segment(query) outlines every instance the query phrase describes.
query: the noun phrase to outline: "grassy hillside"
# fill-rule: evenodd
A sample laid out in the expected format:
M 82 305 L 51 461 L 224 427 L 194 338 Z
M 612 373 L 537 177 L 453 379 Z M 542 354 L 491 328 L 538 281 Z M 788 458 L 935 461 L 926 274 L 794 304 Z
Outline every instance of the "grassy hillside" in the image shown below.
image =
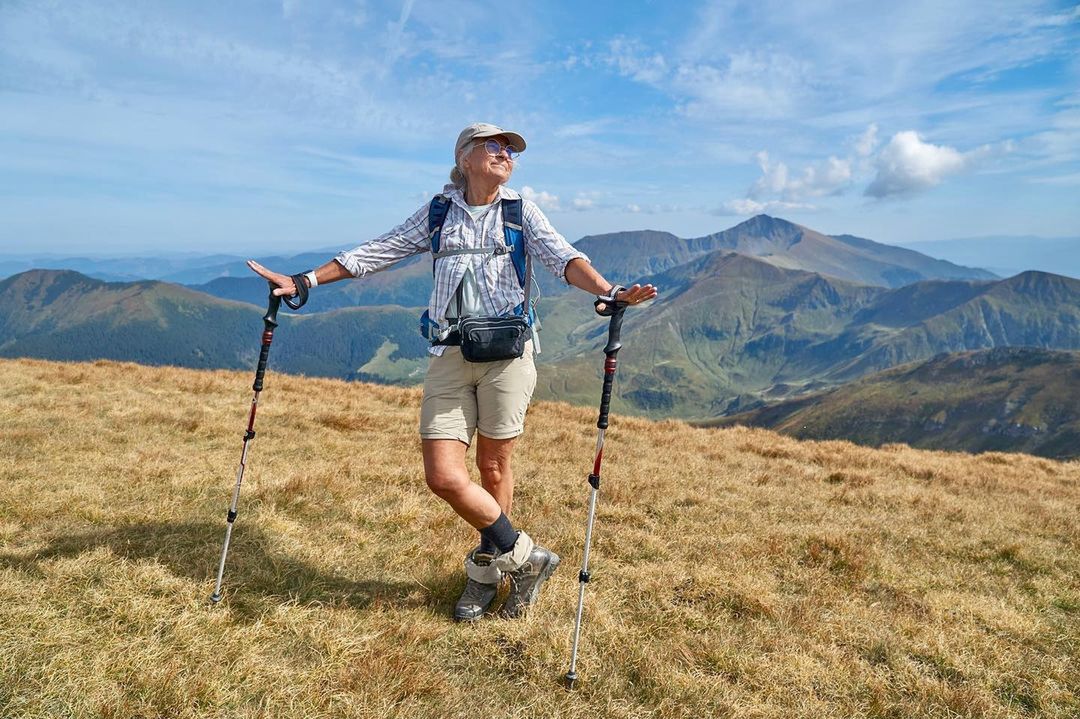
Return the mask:
M 931 453 L 894 445 L 876 451 L 841 442 L 801 442 L 762 430 L 710 430 L 615 416 L 608 435 L 577 692 L 567 694 L 559 683 L 567 668 L 595 432 L 595 411 L 557 403 L 535 403 L 516 457 L 515 521 L 565 558 L 532 614 L 520 622 L 488 618 L 475 626 L 453 625 L 447 615 L 463 583 L 460 560 L 475 536 L 423 487 L 416 434 L 418 390 L 269 374 L 259 412 L 221 606 L 208 606 L 250 397 L 250 372 L 185 370 L 112 363 L 63 364 L 37 360 L 3 360 L 0 443 L 0 716 L 9 717 L 821 717 L 1075 717 L 1080 711 L 1080 547 L 1080 466 L 1021 455 Z

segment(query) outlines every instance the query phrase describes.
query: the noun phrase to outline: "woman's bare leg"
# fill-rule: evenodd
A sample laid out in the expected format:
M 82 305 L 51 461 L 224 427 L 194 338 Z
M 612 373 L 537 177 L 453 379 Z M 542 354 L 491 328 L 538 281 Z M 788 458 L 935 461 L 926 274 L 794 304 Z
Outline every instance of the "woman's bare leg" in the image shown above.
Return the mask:
M 511 511 L 514 487 L 514 479 L 511 468 L 511 458 L 516 437 L 507 439 L 492 439 L 477 433 L 476 462 L 484 489 L 497 501 L 503 512 L 509 516 Z
M 426 482 L 431 491 L 444 500 L 466 521 L 478 530 L 491 526 L 499 517 L 502 512 L 500 504 L 487 490 L 471 481 L 465 463 L 466 444 L 457 440 L 423 439 L 422 443 Z

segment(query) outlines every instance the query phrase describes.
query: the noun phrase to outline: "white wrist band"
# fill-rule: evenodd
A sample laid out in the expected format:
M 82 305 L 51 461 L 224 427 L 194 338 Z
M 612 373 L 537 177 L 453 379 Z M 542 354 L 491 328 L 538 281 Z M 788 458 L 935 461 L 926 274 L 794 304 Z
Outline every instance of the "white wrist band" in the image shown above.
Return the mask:
M 309 288 L 315 288 L 319 284 L 314 271 L 310 271 L 304 275 L 309 282 Z

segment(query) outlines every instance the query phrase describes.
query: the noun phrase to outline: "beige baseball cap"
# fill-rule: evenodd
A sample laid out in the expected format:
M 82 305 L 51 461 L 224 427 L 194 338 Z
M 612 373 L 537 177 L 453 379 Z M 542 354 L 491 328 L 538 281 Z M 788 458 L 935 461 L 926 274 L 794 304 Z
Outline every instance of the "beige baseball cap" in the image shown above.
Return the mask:
M 526 149 L 526 143 L 523 137 L 518 133 L 504 129 L 489 123 L 474 123 L 463 129 L 459 135 L 455 148 L 455 158 L 468 143 L 474 140 L 498 136 L 505 136 L 510 147 L 519 153 Z

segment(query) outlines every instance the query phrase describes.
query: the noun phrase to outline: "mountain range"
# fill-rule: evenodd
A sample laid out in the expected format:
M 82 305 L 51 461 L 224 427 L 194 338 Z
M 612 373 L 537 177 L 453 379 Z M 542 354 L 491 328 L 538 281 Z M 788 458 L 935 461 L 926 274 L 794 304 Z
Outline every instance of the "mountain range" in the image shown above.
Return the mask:
M 839 384 L 894 365 L 928 358 L 940 353 L 1016 345 L 1061 349 L 1080 349 L 1080 281 L 1033 271 L 1002 280 L 933 280 L 893 289 L 856 284 L 800 270 L 788 270 L 744 255 L 716 253 L 672 269 L 656 277 L 665 294 L 648 310 L 627 315 L 620 385 L 614 402 L 623 411 L 702 418 L 744 410 L 763 403 Z M 593 379 L 586 370 L 603 343 L 603 322 L 578 313 L 581 322 L 560 339 L 557 355 L 539 368 L 540 395 L 584 402 L 592 393 Z M 557 308 L 552 315 L 562 329 L 572 325 L 560 315 L 568 309 Z
M 850 235 L 829 236 L 778 218 L 759 216 L 723 232 L 689 240 L 651 230 L 585 237 L 577 244 L 606 276 L 617 281 L 646 278 L 662 290 L 651 306 L 628 310 L 612 409 L 625 413 L 706 420 L 835 387 L 900 364 L 927 360 L 935 355 L 1017 345 L 1060 350 L 1080 349 L 1080 281 L 1043 272 L 1026 272 L 1007 279 Z M 0 281 L 0 355 L 74 360 L 104 358 L 193 367 L 245 368 L 254 365 L 268 286 L 258 277 L 220 277 L 188 287 L 159 281 L 107 283 L 71 271 L 34 270 Z M 421 255 L 359 281 L 320 287 L 300 314 L 283 311 L 272 359 L 274 370 L 398 383 L 420 382 L 426 366 L 425 344 L 416 329 L 418 313 L 430 290 L 430 258 Z M 556 278 L 537 277 L 544 290 L 540 306 L 543 328 L 536 395 L 541 398 L 596 404 L 607 321 L 593 314 L 590 299 Z M 274 269 L 293 270 L 319 264 L 326 256 L 281 257 Z

